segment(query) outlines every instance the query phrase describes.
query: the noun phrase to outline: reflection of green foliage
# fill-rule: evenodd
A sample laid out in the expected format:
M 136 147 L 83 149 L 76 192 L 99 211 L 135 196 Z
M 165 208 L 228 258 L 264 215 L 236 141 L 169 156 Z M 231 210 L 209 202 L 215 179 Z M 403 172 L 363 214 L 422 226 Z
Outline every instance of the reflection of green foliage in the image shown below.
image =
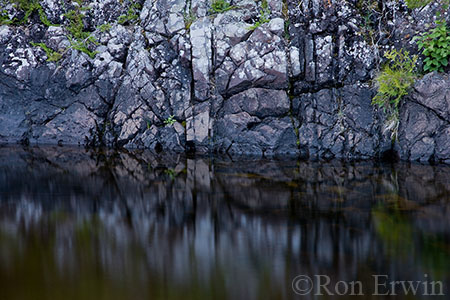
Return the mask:
M 385 211 L 381 209 L 376 209 L 371 212 L 375 222 L 375 228 L 377 233 L 385 243 L 385 245 L 390 254 L 397 255 L 402 255 L 408 253 L 413 245 L 413 234 L 411 224 L 407 221 L 405 217 L 397 213 L 395 214 L 390 214 Z
M 171 180 L 174 180 L 177 175 L 176 171 L 173 169 L 169 169 L 171 168 L 167 169 L 163 172 L 166 174 L 170 177 Z
M 421 237 L 421 242 L 423 246 L 421 249 L 421 259 L 423 264 L 431 269 L 433 276 L 439 278 L 448 275 L 450 268 L 450 246 L 447 240 L 443 238 L 437 236 L 429 235 L 425 235 Z
M 398 210 L 389 210 L 381 207 L 372 210 L 372 216 L 374 220 L 375 228 L 378 237 L 384 242 L 385 248 L 388 254 L 396 258 L 403 258 L 409 255 L 414 255 L 415 261 L 430 273 L 436 278 L 448 275 L 450 268 L 450 244 L 445 240 L 438 236 L 427 234 L 414 228 L 412 223 L 405 214 L 401 214 Z M 411 251 L 417 248 L 421 251 Z
M 98 237 L 101 233 L 102 225 L 101 221 L 97 218 L 95 217 L 90 218 L 92 219 L 86 219 L 84 220 L 76 226 L 75 230 L 75 234 L 78 246 L 84 247 L 90 245 L 94 237 Z

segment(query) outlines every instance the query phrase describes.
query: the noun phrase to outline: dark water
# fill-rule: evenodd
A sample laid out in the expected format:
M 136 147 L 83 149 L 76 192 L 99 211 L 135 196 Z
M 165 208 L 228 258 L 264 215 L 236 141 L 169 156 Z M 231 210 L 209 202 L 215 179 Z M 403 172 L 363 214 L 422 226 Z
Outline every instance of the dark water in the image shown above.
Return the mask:
M 336 281 L 354 282 L 360 281 L 365 299 L 383 299 L 374 295 L 374 275 L 387 275 L 379 281 L 413 281 L 425 282 L 415 297 L 406 295 L 401 288 L 395 290 L 402 299 L 424 298 L 425 285 L 433 281 L 443 283 L 443 294 L 450 295 L 450 167 L 401 163 L 387 164 L 372 162 L 308 162 L 213 158 L 191 159 L 180 156 L 156 156 L 146 152 L 111 152 L 101 153 L 72 148 L 46 147 L 28 149 L 5 147 L 0 149 L 0 299 L 295 299 L 301 299 L 292 290 L 292 279 L 301 274 L 311 277 L 315 286 L 307 298 L 336 298 L 317 295 L 317 281 L 326 279 L 314 275 L 327 275 L 330 279 L 329 289 L 333 294 Z

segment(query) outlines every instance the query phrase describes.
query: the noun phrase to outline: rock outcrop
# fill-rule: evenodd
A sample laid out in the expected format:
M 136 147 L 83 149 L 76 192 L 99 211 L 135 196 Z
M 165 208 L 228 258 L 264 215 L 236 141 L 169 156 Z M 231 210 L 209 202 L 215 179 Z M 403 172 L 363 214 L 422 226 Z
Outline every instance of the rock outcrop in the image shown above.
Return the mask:
M 186 151 L 227 153 L 233 155 L 248 154 L 260 156 L 297 156 L 319 158 L 367 158 L 378 157 L 394 149 L 402 159 L 450 162 L 449 105 L 448 76 L 431 75 L 418 82 L 414 91 L 402 106 L 398 141 L 393 144 L 383 129 L 386 117 L 383 112 L 370 104 L 375 91 L 370 85 L 380 63 L 381 52 L 393 45 L 417 51 L 402 34 L 401 28 L 410 36 L 424 29 L 424 24 L 432 22 L 436 7 L 432 2 L 420 11 L 409 11 L 402 1 L 381 1 L 382 8 L 367 16 L 358 1 L 342 0 L 331 1 L 315 0 L 304 1 L 272 0 L 265 1 L 233 0 L 227 10 L 213 12 L 210 1 L 152 0 L 141 2 L 99 0 L 85 3 L 87 8 L 81 10 L 84 29 L 97 42 L 86 44 L 86 51 L 74 46 L 72 34 L 68 28 L 70 21 L 64 16 L 79 4 L 48 0 L 40 3 L 48 21 L 59 26 L 46 26 L 35 11 L 26 25 L 0 25 L 0 143 L 40 143 L 139 148 L 180 152 Z M 16 6 L 10 4 L 4 8 L 10 18 L 22 16 Z M 63 57 L 56 61 L 49 61 L 52 51 L 60 53 Z
M 450 76 L 432 73 L 427 75 L 415 85 L 414 90 L 410 95 L 401 108 L 399 134 L 398 142 L 396 145 L 400 157 L 405 160 L 434 161 L 436 162 L 443 161 L 450 164 Z

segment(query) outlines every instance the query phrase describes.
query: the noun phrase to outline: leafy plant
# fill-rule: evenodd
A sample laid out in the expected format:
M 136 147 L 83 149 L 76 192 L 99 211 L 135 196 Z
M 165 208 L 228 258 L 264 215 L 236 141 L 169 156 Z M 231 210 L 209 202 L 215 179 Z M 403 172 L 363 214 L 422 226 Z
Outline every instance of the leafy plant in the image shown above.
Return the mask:
M 418 59 L 417 55 L 411 56 L 407 50 L 398 50 L 394 49 L 386 52 L 384 56 L 389 60 L 383 67 L 382 70 L 375 79 L 377 89 L 377 93 L 373 99 L 372 104 L 377 105 L 388 113 L 387 123 L 385 125 L 385 131 L 391 131 L 391 137 L 394 141 L 396 139 L 398 124 L 398 104 L 403 97 L 408 94 L 410 88 L 416 79 L 416 75 L 415 71 L 417 59 Z
M 236 6 L 232 6 L 230 3 L 225 0 L 213 0 L 212 4 L 211 5 L 210 13 L 222 13 L 232 9 L 236 8 Z
M 7 11 L 5 10 L 1 10 L 0 13 L 0 25 L 8 25 L 14 23 L 15 20 L 10 18 Z
M 427 72 L 435 71 L 444 72 L 444 68 L 448 66 L 449 62 L 450 54 L 450 32 L 445 22 L 443 21 L 437 21 L 437 26 L 431 29 L 423 35 L 416 37 L 417 43 L 420 50 L 422 50 L 422 54 L 425 56 L 423 69 Z
M 94 36 L 90 35 L 90 36 L 83 40 L 79 40 L 69 37 L 70 44 L 70 48 L 80 51 L 86 54 L 91 58 L 94 58 L 98 51 L 91 51 L 88 47 L 88 43 L 92 43 L 97 44 L 99 43 L 96 41 Z
M 55 62 L 62 58 L 62 54 L 50 48 L 44 43 L 37 43 L 31 42 L 30 44 L 35 47 L 39 47 L 43 49 L 45 52 L 47 57 L 47 61 L 50 62 Z
M 8 18 L 6 11 L 2 11 L 0 15 L 0 24 L 11 24 L 18 23 L 23 24 L 27 23 L 29 19 L 33 14 L 37 12 L 40 20 L 44 25 L 49 26 L 57 26 L 56 24 L 52 24 L 48 19 L 43 9 L 38 0 L 6 0 L 6 1 L 14 4 L 19 10 L 23 11 L 24 16 L 21 20 L 11 19 Z
M 69 23 L 69 24 L 66 28 L 74 39 L 83 39 L 87 38 L 88 35 L 89 37 L 89 32 L 85 32 L 84 29 L 84 24 L 83 22 L 84 16 L 81 12 L 81 8 L 76 7 L 73 11 L 72 9 L 63 15 L 68 19 Z
M 289 40 L 290 39 L 290 35 L 289 31 L 290 21 L 288 20 L 287 19 L 284 23 L 284 36 L 286 40 Z
M 118 21 L 118 23 L 122 25 L 127 24 L 135 24 L 138 19 L 139 21 L 139 10 L 141 9 L 141 5 L 138 3 L 132 3 L 129 8 L 126 15 L 123 15 L 119 16 Z
M 188 31 L 193 22 L 195 22 L 196 18 L 196 15 L 190 9 L 189 13 L 185 13 L 184 16 L 185 27 Z
M 261 8 L 259 18 L 260 19 L 248 28 L 249 30 L 253 30 L 257 28 L 262 24 L 270 22 L 269 15 L 270 17 L 271 12 L 268 6 L 267 0 L 263 0 L 261 3 Z
M 82 11 L 89 9 L 85 7 L 77 7 L 73 10 L 71 10 L 64 15 L 69 21 L 69 25 L 65 28 L 70 32 L 68 37 L 71 45 L 70 48 L 83 52 L 90 56 L 93 59 L 97 53 L 96 51 L 91 51 L 88 46 L 94 45 L 98 45 L 98 43 L 94 36 L 89 32 L 84 30 L 84 22 L 83 24 L 84 15 Z
M 175 117 L 174 115 L 170 115 L 165 121 L 164 119 L 164 124 L 167 126 L 171 126 L 176 122 Z
M 108 23 L 105 23 L 100 25 L 97 28 L 99 31 L 104 33 L 109 31 L 112 27 L 112 25 Z

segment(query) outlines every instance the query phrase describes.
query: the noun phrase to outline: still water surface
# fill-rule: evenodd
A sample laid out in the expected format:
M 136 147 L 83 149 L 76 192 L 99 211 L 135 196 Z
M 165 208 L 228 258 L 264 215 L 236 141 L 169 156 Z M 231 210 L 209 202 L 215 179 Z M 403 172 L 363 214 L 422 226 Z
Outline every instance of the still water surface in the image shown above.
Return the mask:
M 51 147 L 29 148 L 1 147 L 0 152 L 0 299 L 301 299 L 292 291 L 292 279 L 298 275 L 327 275 L 331 281 L 331 292 L 337 281 L 360 281 L 363 287 L 364 299 L 382 299 L 374 296 L 374 275 L 386 275 L 389 281 L 442 281 L 444 294 L 450 295 L 450 167 L 402 163 L 388 164 L 373 162 L 311 162 L 216 158 L 188 158 L 181 156 L 157 155 L 146 152 L 96 152 L 73 148 Z M 335 298 L 314 296 L 314 290 L 304 299 Z M 427 298 L 418 296 L 401 298 Z M 404 295 L 401 289 L 396 294 Z

